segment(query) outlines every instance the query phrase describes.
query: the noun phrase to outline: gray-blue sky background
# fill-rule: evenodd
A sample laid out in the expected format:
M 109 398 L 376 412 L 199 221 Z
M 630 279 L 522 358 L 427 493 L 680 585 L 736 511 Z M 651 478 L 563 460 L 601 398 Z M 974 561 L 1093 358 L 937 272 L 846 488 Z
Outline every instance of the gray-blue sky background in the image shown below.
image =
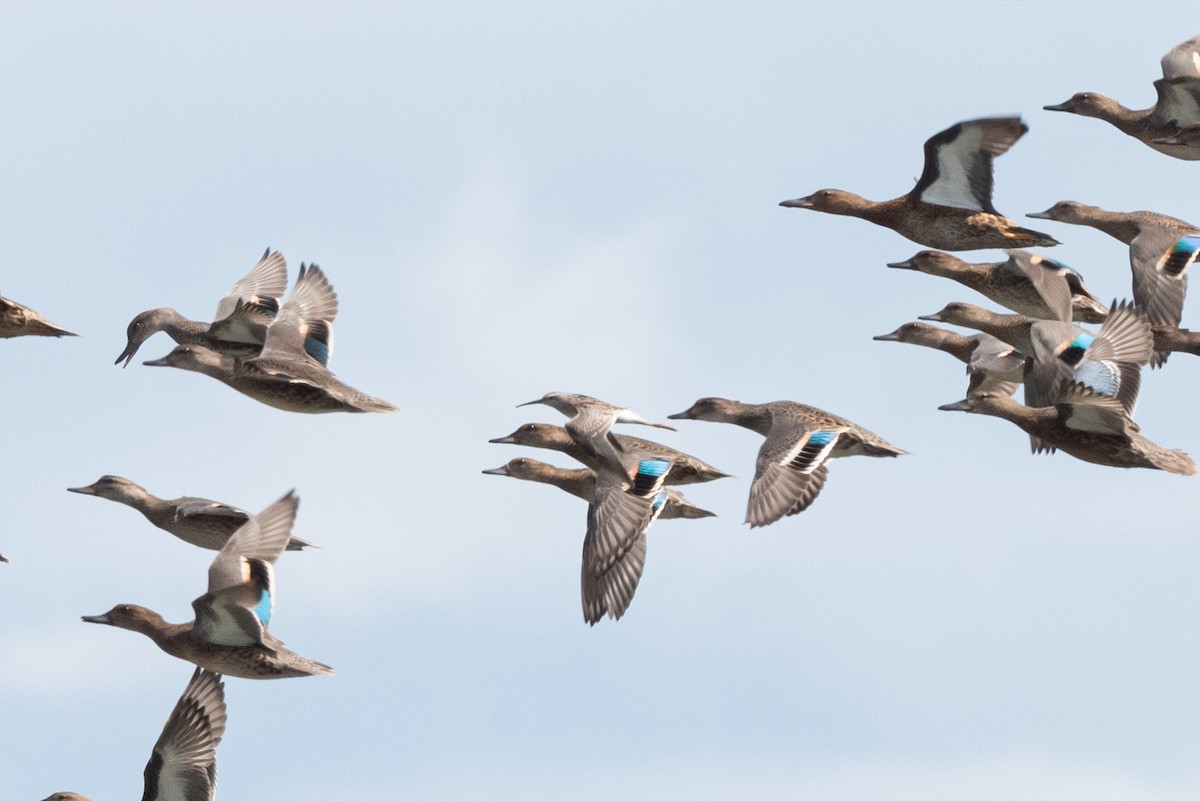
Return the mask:
M 191 669 L 137 634 L 78 622 L 119 602 L 143 603 L 173 621 L 189 620 L 212 554 L 183 544 L 120 505 L 65 493 L 106 473 L 125 475 L 159 496 L 204 495 L 257 511 L 294 486 L 302 499 L 296 533 L 325 547 L 280 558 L 273 632 L 302 654 L 334 665 L 335 677 L 265 682 L 228 679 L 229 730 L 218 752 L 221 799 L 669 798 L 974 799 L 1173 801 L 1200 798 L 1197 480 L 1029 455 L 1026 437 L 1004 421 L 936 411 L 965 392 L 961 365 L 934 351 L 870 340 L 953 299 L 987 303 L 954 283 L 883 267 L 922 248 L 863 221 L 777 207 L 778 201 L 834 186 L 883 200 L 912 188 L 926 137 L 964 118 L 1021 112 L 1031 131 L 997 163 L 995 206 L 1014 219 L 1068 198 L 1119 210 L 1152 209 L 1200 223 L 1199 166 L 1157 154 L 1101 122 L 1040 110 L 1085 89 L 1147 107 L 1162 52 L 1200 30 L 1192 2 L 1168 2 L 1138 18 L 1127 4 L 1019 0 L 983 3 L 701 4 L 306 4 L 9 4 L 1 30 L 0 290 L 81 334 L 81 339 L 2 341 L 6 416 L 0 580 L 0 761 L 6 798 L 37 798 L 69 788 L 102 800 L 137 796 L 143 764 Z M 896 460 L 839 460 L 820 499 L 806 513 L 754 532 L 741 524 L 759 437 L 735 427 L 684 421 L 660 438 L 738 476 L 686 492 L 720 518 L 655 524 L 644 578 L 627 617 L 588 628 L 580 619 L 578 573 L 586 507 L 556 490 L 479 474 L 520 454 L 570 466 L 566 457 L 486 443 L 531 420 L 559 422 L 552 409 L 512 407 L 550 390 L 588 392 L 660 420 L 705 395 L 807 402 L 855 420 L 913 453 Z M 140 366 L 170 349 L 165 334 L 148 341 L 127 371 L 112 365 L 134 314 L 162 304 L 203 320 L 267 245 L 325 268 L 341 299 L 332 367 L 348 383 L 400 405 L 399 414 L 307 417 L 274 411 L 196 374 Z M 1145 379 L 1138 419 L 1150 439 L 1200 455 L 1194 412 L 1200 361 L 1183 353 Z M 1104 300 L 1130 295 L 1126 248 L 1094 230 L 1029 221 L 1064 242 L 1049 254 L 1079 269 Z

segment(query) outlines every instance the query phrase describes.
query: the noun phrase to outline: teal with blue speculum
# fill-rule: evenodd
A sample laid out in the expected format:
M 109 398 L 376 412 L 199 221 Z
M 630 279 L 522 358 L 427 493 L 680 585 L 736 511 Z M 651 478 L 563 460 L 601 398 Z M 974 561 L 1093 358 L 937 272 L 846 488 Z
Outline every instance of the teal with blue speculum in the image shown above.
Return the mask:
M 633 452 L 626 452 L 621 443 L 612 436 L 611 427 L 615 422 L 636 423 L 672 430 L 671 426 L 651 421 L 625 408 L 579 393 L 551 392 L 522 405 L 545 404 L 570 417 L 565 428 L 571 438 L 595 464 L 596 476 L 593 499 L 589 504 L 581 570 L 581 597 L 585 622 L 592 626 L 605 616 L 618 620 L 627 611 L 643 572 L 646 554 L 646 530 L 662 512 L 668 500 L 663 488 L 671 466 L 671 459 L 656 457 L 644 458 Z
M 551 484 L 588 502 L 588 531 L 584 536 L 581 575 L 581 593 L 584 620 L 593 625 L 606 614 L 618 619 L 628 609 L 641 578 L 647 549 L 646 533 L 655 518 L 668 519 L 714 517 L 713 513 L 696 506 L 675 489 L 661 487 L 662 465 L 645 459 L 638 463 L 634 476 L 625 486 L 623 496 L 618 482 L 602 481 L 591 468 L 567 470 L 534 459 L 516 458 L 499 467 L 484 471 L 486 475 L 509 476 L 523 480 Z
M 632 600 L 643 573 L 647 549 L 647 530 L 667 504 L 667 493 L 664 488 L 664 479 L 671 466 L 668 459 L 642 459 L 637 464 L 631 477 L 622 471 L 606 466 L 597 472 L 593 501 L 589 504 L 581 567 L 581 598 L 585 622 L 592 626 L 605 615 L 617 620 L 624 615 Z
M 951 303 L 938 312 L 920 319 L 971 327 L 988 333 L 1013 346 L 1027 358 L 1023 372 L 1026 405 L 1034 408 L 1051 406 L 1058 402 L 1061 391 L 1072 382 L 1084 382 L 1097 392 L 1114 397 L 1131 415 L 1140 393 L 1140 369 L 1153 356 L 1153 334 L 1144 314 L 1126 301 L 1115 302 L 1100 331 L 1095 335 L 1071 323 L 1051 320 L 1035 320 L 1018 314 L 999 314 L 967 303 Z M 1030 445 L 1036 453 L 1049 447 L 1033 438 Z
M 557 467 L 534 459 L 519 457 L 511 460 L 501 467 L 483 470 L 484 474 L 505 476 L 555 486 L 589 503 L 595 500 L 596 472 L 588 467 L 573 469 Z M 680 492 L 668 487 L 666 491 L 666 503 L 659 515 L 659 519 L 696 519 L 716 516 L 712 512 L 696 506 Z
M 143 363 L 152 366 L 168 366 L 205 374 L 262 403 L 282 410 L 309 414 L 339 412 L 392 412 L 397 408 L 387 401 L 366 394 L 338 380 L 310 351 L 315 350 L 324 358 L 328 358 L 332 339 L 330 323 L 337 311 L 337 296 L 328 280 L 317 265 L 302 265 L 299 276 L 288 298 L 269 327 L 259 355 L 244 359 L 196 345 L 179 345 L 163 358 Z
M 164 307 L 153 309 L 137 315 L 127 327 L 127 345 L 115 361 L 127 367 L 143 343 L 161 330 L 178 343 L 202 346 L 229 355 L 254 356 L 261 351 L 266 335 L 266 328 L 279 309 L 279 301 L 287 287 L 286 262 L 281 254 L 268 248 L 250 272 L 238 281 L 220 300 L 212 324 L 190 320 L 172 308 Z
M 668 458 L 672 463 L 665 480 L 667 485 L 679 485 L 700 483 L 728 477 L 727 473 L 722 472 L 699 458 L 661 444 L 636 437 L 610 432 L 609 436 L 617 443 L 620 452 L 636 458 L 655 457 Z M 519 427 L 507 436 L 488 440 L 496 444 L 515 444 L 554 450 L 564 453 L 595 470 L 599 463 L 589 452 L 577 444 L 564 427 L 546 423 L 527 423 Z
M 1176 218 L 1150 211 L 1114 212 L 1074 201 L 1060 201 L 1045 211 L 1026 215 L 1031 217 L 1093 227 L 1128 245 L 1134 304 L 1144 312 L 1152 326 L 1176 326 L 1180 325 L 1187 286 L 1187 267 L 1196 260 L 1194 255 L 1188 255 L 1189 242 L 1184 242 L 1182 251 L 1177 251 L 1181 241 L 1200 236 L 1200 227 Z M 1152 367 L 1161 366 L 1170 351 L 1156 350 L 1151 362 Z
M 137 605 L 121 604 L 102 615 L 82 617 L 84 621 L 129 629 L 146 635 L 163 651 L 217 673 L 245 678 L 267 679 L 330 674 L 333 668 L 293 653 L 267 631 L 273 609 L 274 563 L 288 544 L 299 499 L 291 492 L 242 525 L 218 553 L 209 570 L 207 592 L 193 601 L 195 620 L 184 624 L 168 624 L 158 613 Z
M 940 410 L 989 415 L 1010 421 L 1026 432 L 1032 440 L 1045 443 L 1045 450 L 1061 450 L 1078 459 L 1102 465 L 1129 468 L 1138 467 L 1162 470 L 1182 475 L 1193 475 L 1198 471 L 1192 459 L 1183 451 L 1165 448 L 1145 438 L 1117 398 L 1098 393 L 1080 383 L 1072 383 L 1060 392 L 1054 404 L 1036 408 L 1020 404 L 1010 396 L 992 392 L 981 392 L 957 402 L 940 406 Z
M 852 422 L 814 407 L 789 401 L 754 404 L 714 397 L 698 399 L 688 410 L 672 415 L 668 419 L 687 419 L 729 423 L 755 431 L 766 438 L 759 450 L 755 474 L 750 490 L 746 520 L 752 527 L 768 525 L 784 517 L 802 512 L 814 501 L 826 481 L 829 459 L 857 455 L 892 457 L 906 453 L 872 432 Z
M 904 261 L 889 263 L 890 268 L 912 270 L 957 281 L 1015 312 L 1036 318 L 1098 323 L 1105 319 L 1108 309 L 1087 288 L 1078 272 L 1059 261 L 1023 250 L 1012 250 L 1004 262 L 969 263 L 946 252 L 925 250 Z
M 569 436 L 587 457 L 586 462 L 601 474 L 608 470 L 630 477 L 640 456 L 636 451 L 627 453 L 622 444 L 610 431 L 614 423 L 634 423 L 669 430 L 674 430 L 671 426 L 651 421 L 627 408 L 618 406 L 587 395 L 554 391 L 546 394 L 541 398 L 518 405 L 518 407 L 537 404 L 547 405 L 559 411 L 570 418 L 564 427 Z

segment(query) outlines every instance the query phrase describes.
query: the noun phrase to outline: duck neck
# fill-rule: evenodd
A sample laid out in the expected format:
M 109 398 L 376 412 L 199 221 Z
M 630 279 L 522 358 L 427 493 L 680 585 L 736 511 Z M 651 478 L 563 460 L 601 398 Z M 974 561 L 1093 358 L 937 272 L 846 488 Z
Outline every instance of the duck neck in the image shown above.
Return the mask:
M 720 421 L 738 425 L 765 436 L 769 434 L 772 424 L 772 415 L 768 404 L 754 404 L 739 403 L 729 409 Z
M 1088 207 L 1086 213 L 1080 215 L 1078 222 L 1101 231 L 1128 245 L 1136 238 L 1141 231 L 1141 227 L 1133 214 L 1126 212 L 1119 212 L 1109 211 L 1095 207 Z
M 207 340 L 207 334 L 210 328 L 209 324 L 188 319 L 173 309 L 166 309 L 161 322 L 161 330 L 166 333 L 178 344 L 204 344 Z
M 937 337 L 927 342 L 921 342 L 920 344 L 946 352 L 964 363 L 970 363 L 971 356 L 978 345 L 978 337 L 966 336 L 950 331 L 942 331 Z
M 1059 416 L 1056 407 L 1043 407 L 1033 408 L 1023 405 L 1008 395 L 995 397 L 988 406 L 978 411 L 982 413 L 1003 419 L 1015 424 L 1031 435 L 1044 438 L 1047 431 L 1054 428 Z
M 944 257 L 923 265 L 920 271 L 930 275 L 948 278 L 972 287 L 987 281 L 996 267 L 994 263 L 969 263 L 955 257 Z
M 1099 117 L 1114 126 L 1127 135 L 1136 136 L 1141 133 L 1140 128 L 1146 119 L 1152 115 L 1154 109 L 1136 110 L 1126 107 L 1119 103 L 1114 102 L 1111 108 L 1104 111 Z
M 1032 347 L 1030 339 L 1030 330 L 1032 322 L 1029 317 L 1019 314 L 990 314 L 988 319 L 970 323 L 972 327 L 991 335 L 1027 354 L 1032 352 Z
M 594 500 L 595 480 L 595 473 L 587 468 L 573 469 L 557 468 L 548 466 L 527 477 L 531 480 L 555 486 L 590 503 Z
M 149 493 L 142 487 L 132 482 L 128 482 L 122 488 L 121 494 L 111 498 L 111 499 L 129 506 L 148 516 L 163 511 L 168 504 L 164 501 Z

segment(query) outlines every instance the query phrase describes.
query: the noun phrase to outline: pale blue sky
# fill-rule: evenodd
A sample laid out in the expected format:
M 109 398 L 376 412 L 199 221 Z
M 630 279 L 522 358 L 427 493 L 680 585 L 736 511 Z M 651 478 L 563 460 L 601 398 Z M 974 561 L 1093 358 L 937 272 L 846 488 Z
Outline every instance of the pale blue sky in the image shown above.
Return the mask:
M 64 491 L 114 472 L 161 496 L 203 495 L 258 511 L 293 486 L 301 497 L 296 533 L 325 547 L 281 558 L 273 632 L 298 652 L 336 667 L 335 677 L 263 682 L 228 679 L 229 730 L 218 752 L 221 799 L 808 799 L 1181 801 L 1200 798 L 1197 479 L 1029 455 L 1026 437 L 1004 421 L 936 411 L 965 392 L 961 366 L 941 353 L 870 340 L 953 299 L 987 303 L 951 282 L 884 268 L 921 247 L 861 221 L 778 207 L 777 202 L 831 186 L 886 200 L 912 187 L 925 138 L 963 118 L 1021 112 L 1031 131 L 997 163 L 995 205 L 1014 219 L 1068 198 L 1116 209 L 1150 209 L 1200 222 L 1199 165 L 1161 156 L 1098 121 L 1040 110 L 1085 89 L 1149 106 L 1162 52 L 1196 32 L 1194 2 L 1165 2 L 1140 18 L 1127 5 L 1005 0 L 983 3 L 768 3 L 751 9 L 691 3 L 354 4 L 240 3 L 9 4 L 1 30 L 0 290 L 81 334 L 80 339 L 0 341 L 7 387 L 0 590 L 0 779 L 6 799 L 41 798 L 61 788 L 104 799 L 138 797 L 144 760 L 192 670 L 136 634 L 78 622 L 126 601 L 187 621 L 212 556 L 152 527 L 131 509 Z M 554 489 L 479 474 L 521 454 L 571 466 L 565 457 L 486 443 L 527 421 L 559 421 L 552 409 L 513 407 L 553 389 L 594 394 L 659 420 L 705 395 L 806 402 L 853 419 L 912 453 L 897 460 L 840 460 L 812 509 L 760 531 L 741 525 L 759 437 L 734 427 L 685 421 L 661 439 L 736 475 L 686 493 L 720 518 L 655 524 L 644 579 L 625 619 L 582 624 L 577 581 L 586 507 Z M 125 371 L 113 365 L 134 314 L 162 304 L 202 319 L 267 246 L 323 266 L 341 297 L 332 367 L 346 382 L 400 405 L 398 415 L 300 417 L 266 408 L 198 374 L 141 367 L 170 348 L 162 334 Z M 1149 438 L 1200 455 L 1194 412 L 1200 361 L 1183 353 L 1145 379 L 1138 419 Z M 1103 299 L 1130 294 L 1125 247 L 1095 231 L 1037 221 Z

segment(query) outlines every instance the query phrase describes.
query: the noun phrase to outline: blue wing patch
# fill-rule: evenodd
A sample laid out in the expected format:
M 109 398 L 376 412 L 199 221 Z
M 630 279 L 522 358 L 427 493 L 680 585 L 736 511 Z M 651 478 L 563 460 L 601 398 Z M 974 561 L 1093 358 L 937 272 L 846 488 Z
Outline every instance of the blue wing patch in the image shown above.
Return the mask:
M 263 590 L 259 602 L 254 608 L 254 612 L 264 627 L 268 626 L 270 620 L 272 609 L 272 600 L 269 591 Z
M 1200 251 L 1200 236 L 1184 236 L 1179 239 L 1173 247 L 1162 266 L 1162 271 L 1173 277 L 1179 277 L 1195 259 L 1198 251 Z
M 638 468 L 638 474 L 653 477 L 657 477 L 665 474 L 669 470 L 671 463 L 669 459 L 652 459 L 640 460 Z

